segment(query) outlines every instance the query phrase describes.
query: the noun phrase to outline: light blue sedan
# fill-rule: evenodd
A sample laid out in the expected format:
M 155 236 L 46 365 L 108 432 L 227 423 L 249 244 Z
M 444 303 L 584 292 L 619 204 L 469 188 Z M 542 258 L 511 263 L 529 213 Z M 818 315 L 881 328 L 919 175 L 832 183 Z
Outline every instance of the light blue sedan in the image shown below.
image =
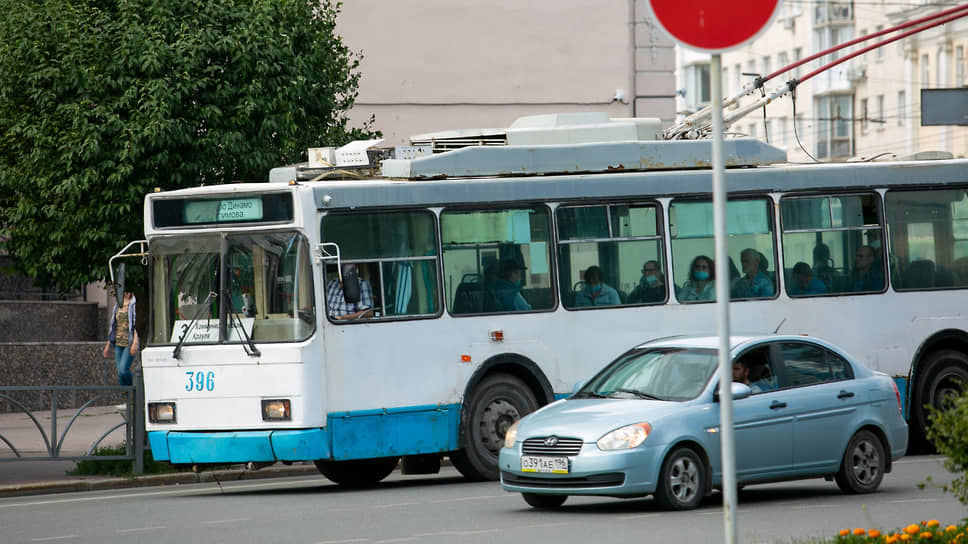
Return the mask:
M 696 508 L 706 494 L 722 485 L 719 424 L 717 336 L 665 338 L 635 347 L 609 364 L 571 397 L 555 402 L 521 419 L 508 430 L 498 459 L 503 489 L 521 493 L 526 503 L 538 508 L 557 508 L 571 495 L 638 497 L 652 494 L 661 507 L 678 510 Z M 908 430 L 901 413 L 900 395 L 891 377 L 864 367 L 830 343 L 802 336 L 761 335 L 731 338 L 737 485 L 819 477 L 835 480 L 845 493 L 868 493 L 877 490 L 883 476 L 907 449 Z

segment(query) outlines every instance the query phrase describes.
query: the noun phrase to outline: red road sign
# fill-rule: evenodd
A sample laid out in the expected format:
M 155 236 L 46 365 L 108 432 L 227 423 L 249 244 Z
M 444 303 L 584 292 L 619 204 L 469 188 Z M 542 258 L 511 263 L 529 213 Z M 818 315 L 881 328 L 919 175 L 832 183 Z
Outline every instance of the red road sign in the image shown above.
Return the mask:
M 743 44 L 751 40 L 765 28 L 777 11 L 779 0 L 748 0 L 741 2 L 732 2 L 725 0 L 648 0 L 649 5 L 659 25 L 677 41 L 684 45 L 712 53 L 727 50 Z

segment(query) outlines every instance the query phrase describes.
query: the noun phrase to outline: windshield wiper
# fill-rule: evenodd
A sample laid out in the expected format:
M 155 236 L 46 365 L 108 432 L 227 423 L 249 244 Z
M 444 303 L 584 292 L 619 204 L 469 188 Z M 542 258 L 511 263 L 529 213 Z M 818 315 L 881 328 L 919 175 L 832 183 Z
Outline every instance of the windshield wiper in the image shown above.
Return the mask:
M 227 337 L 233 329 L 233 323 L 237 323 L 240 331 L 245 340 L 243 344 L 243 348 L 247 355 L 252 356 L 261 356 L 261 353 L 256 346 L 242 324 L 240 313 L 235 310 L 230 294 L 223 290 L 223 295 L 226 299 L 228 306 L 228 315 L 229 319 Z
M 654 400 L 665 400 L 660 397 L 649 394 L 639 390 L 634 389 L 622 388 L 617 388 L 613 391 L 618 392 L 629 393 L 643 399 Z
M 175 347 L 173 353 L 174 358 L 179 359 L 183 345 L 191 330 L 197 322 L 203 311 L 210 312 L 211 302 L 218 295 L 214 292 L 209 292 L 205 300 L 200 304 L 198 306 L 190 322 L 181 335 L 178 342 Z
M 603 394 L 592 391 L 581 391 L 572 396 L 571 398 L 608 398 L 608 396 Z

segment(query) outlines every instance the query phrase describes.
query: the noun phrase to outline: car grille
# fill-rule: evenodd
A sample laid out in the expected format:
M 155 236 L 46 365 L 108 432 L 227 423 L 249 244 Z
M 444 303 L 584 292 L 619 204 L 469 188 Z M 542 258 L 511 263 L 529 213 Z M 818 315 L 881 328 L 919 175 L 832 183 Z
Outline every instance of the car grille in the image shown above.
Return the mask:
M 623 485 L 625 477 L 623 473 L 607 473 L 594 475 L 586 477 L 565 477 L 556 475 L 552 477 L 537 477 L 513 474 L 508 472 L 501 472 L 502 482 L 506 484 L 538 488 L 552 489 L 559 488 L 584 488 L 611 487 Z
M 577 438 L 569 438 L 555 437 L 554 444 L 548 445 L 549 437 L 536 437 L 526 439 L 523 444 L 523 453 L 529 455 L 542 455 L 573 456 L 578 455 L 582 445 L 582 440 Z

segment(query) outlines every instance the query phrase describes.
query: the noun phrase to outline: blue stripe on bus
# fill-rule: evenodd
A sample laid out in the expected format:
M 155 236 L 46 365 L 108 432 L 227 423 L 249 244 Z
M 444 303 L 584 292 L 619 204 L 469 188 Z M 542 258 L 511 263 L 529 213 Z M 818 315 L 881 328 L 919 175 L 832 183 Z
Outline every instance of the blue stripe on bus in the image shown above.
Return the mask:
M 312 429 L 261 431 L 194 432 L 152 431 L 148 433 L 153 458 L 178 464 L 292 461 L 323 459 L 343 460 L 443 452 L 458 449 L 460 405 L 453 404 L 333 413 L 329 414 L 329 429 Z
M 447 405 L 435 405 L 329 414 L 329 429 L 331 433 L 333 459 L 356 459 L 441 452 L 458 449 L 458 434 L 460 407 L 456 404 Z

